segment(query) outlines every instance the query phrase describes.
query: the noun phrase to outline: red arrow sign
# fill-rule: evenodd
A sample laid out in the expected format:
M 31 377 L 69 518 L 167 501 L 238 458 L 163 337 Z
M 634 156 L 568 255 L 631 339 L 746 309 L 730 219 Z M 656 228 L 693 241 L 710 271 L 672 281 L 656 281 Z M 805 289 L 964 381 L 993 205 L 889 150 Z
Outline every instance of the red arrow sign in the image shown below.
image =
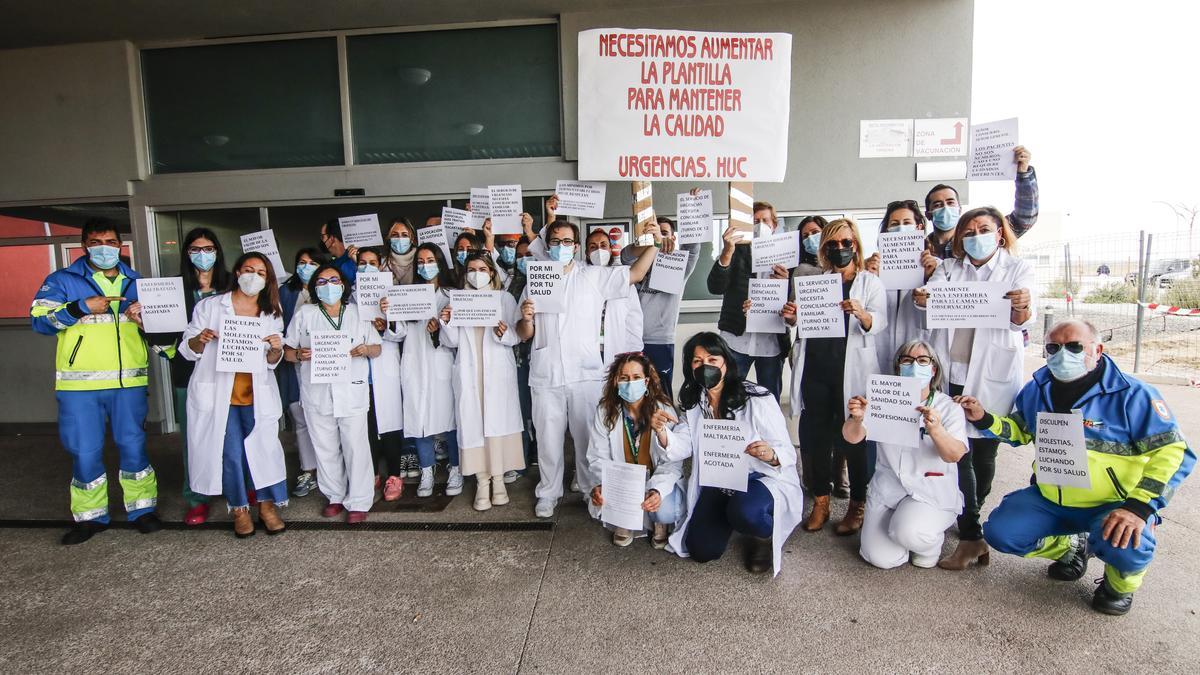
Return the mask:
M 956 122 L 954 126 L 956 134 L 954 138 L 950 139 L 943 138 L 939 140 L 941 145 L 957 145 L 962 143 L 962 134 L 963 124 L 960 122 Z

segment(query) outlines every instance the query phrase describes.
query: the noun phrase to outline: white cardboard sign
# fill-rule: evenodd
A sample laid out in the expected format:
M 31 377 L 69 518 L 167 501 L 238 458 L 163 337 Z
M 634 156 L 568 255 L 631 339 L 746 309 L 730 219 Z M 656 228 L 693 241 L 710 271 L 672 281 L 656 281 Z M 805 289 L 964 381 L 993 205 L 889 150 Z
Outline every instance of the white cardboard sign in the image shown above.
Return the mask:
M 895 290 L 908 290 L 921 287 L 924 283 L 924 270 L 920 263 L 921 254 L 925 249 L 925 234 L 919 230 L 914 232 L 883 232 L 878 235 L 878 250 L 880 257 L 880 270 L 879 277 L 885 288 Z
M 700 190 L 696 196 L 686 193 L 677 194 L 677 226 L 676 240 L 679 245 L 702 244 L 711 240 L 713 215 L 712 192 L 708 190 Z
M 388 307 L 386 319 L 390 322 L 397 321 L 423 321 L 434 317 L 437 313 L 436 301 L 434 287 L 430 284 L 392 285 L 387 290 Z
M 489 190 L 486 188 L 472 188 L 470 191 L 470 208 L 472 223 L 472 227 L 476 229 L 481 229 L 485 220 L 490 216 L 490 205 Z
M 563 274 L 564 264 L 556 261 L 531 261 L 526 264 L 526 294 L 528 299 L 534 302 L 535 313 L 545 313 L 556 314 L 565 312 L 565 284 Z
M 771 272 L 774 265 L 780 265 L 790 270 L 799 265 L 799 249 L 800 243 L 798 231 L 790 231 L 763 237 L 756 237 L 750 242 L 754 272 Z
M 923 386 L 920 378 L 879 375 L 870 375 L 866 396 L 868 403 L 864 421 L 868 440 L 915 448 L 919 447 L 921 414 L 915 409 L 921 404 L 920 394 Z
M 1016 164 L 1013 151 L 1018 144 L 1018 118 L 1002 120 L 970 126 L 971 143 L 968 164 L 968 179 L 982 181 L 1013 181 L 1016 176 Z
M 842 282 L 841 275 L 834 273 L 797 277 L 793 280 L 795 288 L 795 302 L 797 311 L 796 338 L 808 338 L 845 337 L 846 324 L 841 306 L 842 296 Z
M 217 337 L 218 357 L 216 364 L 216 372 L 239 373 L 261 373 L 266 371 L 265 353 L 268 344 L 263 341 L 264 335 L 262 323 L 259 317 L 223 316 Z
M 385 295 L 393 283 L 392 273 L 388 271 L 380 272 L 361 272 L 357 274 L 355 284 L 355 295 L 358 306 L 358 313 L 360 320 L 371 321 L 382 316 L 380 309 L 380 301 Z
M 342 241 L 348 247 L 353 246 L 362 247 L 383 246 L 378 214 L 368 214 L 339 218 L 338 221 L 342 231 Z
M 275 235 L 272 230 L 262 230 L 240 235 L 240 241 L 243 253 L 258 252 L 266 256 L 271 263 L 277 279 L 281 281 L 289 276 L 289 272 L 285 268 L 277 246 Z
M 669 254 L 657 252 L 648 283 L 649 288 L 672 294 L 679 295 L 683 293 L 685 282 L 685 272 L 690 252 L 685 250 L 676 250 Z
M 136 292 L 142 308 L 141 315 L 144 333 L 167 333 L 184 332 L 189 322 L 186 308 L 182 277 L 168 277 L 164 278 L 141 278 L 136 281 Z
M 745 333 L 785 333 L 787 327 L 780 313 L 787 301 L 788 279 L 767 279 L 749 278 L 748 295 L 751 305 L 747 313 Z
M 639 464 L 631 464 L 622 462 L 604 461 L 601 468 L 601 492 L 604 502 L 601 508 L 601 518 L 604 523 L 637 532 L 644 529 L 644 512 L 640 506 L 645 499 L 647 476 L 647 467 Z
M 336 331 L 311 332 L 311 360 L 309 366 L 309 380 L 311 384 L 324 384 L 345 383 L 350 381 L 350 369 L 352 338 L 349 334 Z
M 555 193 L 559 200 L 556 214 L 562 216 L 574 216 L 590 218 L 603 218 L 606 193 L 606 184 L 602 182 L 594 182 L 563 180 L 557 180 L 555 189 Z
M 504 291 L 488 290 L 483 291 L 475 290 L 459 290 L 450 292 L 451 317 L 449 325 L 453 327 L 494 327 L 502 320 L 501 309 L 501 295 Z
M 446 230 L 441 224 L 421 228 L 417 230 L 417 236 L 420 244 L 424 244 L 428 243 L 437 245 L 442 251 L 448 262 L 452 260 L 450 253 L 449 243 L 446 236 Z
M 927 302 L 927 327 L 931 329 L 940 328 L 1010 328 L 1011 303 L 1005 296 L 1010 286 L 1004 282 L 986 281 L 968 281 L 964 282 L 931 282 L 925 286 L 929 294 Z
M 1038 484 L 1046 484 L 1084 489 L 1092 489 L 1092 483 L 1087 458 L 1085 435 L 1082 416 L 1076 412 L 1062 414 L 1046 412 L 1038 412 L 1037 417 L 1036 442 L 1036 476 Z
M 489 199 L 489 206 L 492 231 L 493 235 L 522 234 L 520 214 L 522 210 L 522 194 L 520 185 L 494 185 L 488 187 Z
M 699 455 L 699 485 L 704 486 L 722 488 L 743 492 L 747 490 L 749 470 L 749 457 L 746 453 L 746 449 L 749 444 L 747 430 L 743 423 L 735 420 L 717 420 L 703 419 L 700 426 Z

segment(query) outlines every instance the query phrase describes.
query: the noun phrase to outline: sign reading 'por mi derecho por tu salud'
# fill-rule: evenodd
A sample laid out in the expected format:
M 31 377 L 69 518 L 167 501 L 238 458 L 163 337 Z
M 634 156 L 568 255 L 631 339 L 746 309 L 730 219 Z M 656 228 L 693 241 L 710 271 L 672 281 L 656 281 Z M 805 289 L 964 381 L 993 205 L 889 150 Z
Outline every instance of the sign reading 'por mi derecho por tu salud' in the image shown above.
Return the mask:
M 645 29 L 601 28 L 578 33 L 579 178 L 583 180 L 724 181 L 782 182 L 785 175 L 790 96 L 791 35 L 784 33 L 724 33 Z

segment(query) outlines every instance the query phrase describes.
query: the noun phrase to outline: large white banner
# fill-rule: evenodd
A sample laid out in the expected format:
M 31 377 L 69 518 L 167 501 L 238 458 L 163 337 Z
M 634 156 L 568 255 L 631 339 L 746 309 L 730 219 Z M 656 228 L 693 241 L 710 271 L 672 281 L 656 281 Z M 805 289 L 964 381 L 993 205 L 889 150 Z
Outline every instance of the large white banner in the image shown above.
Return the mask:
M 723 33 L 642 29 L 602 28 L 578 33 L 578 64 L 579 176 L 580 180 L 727 181 L 783 182 L 786 168 L 790 92 L 791 34 L 782 33 Z

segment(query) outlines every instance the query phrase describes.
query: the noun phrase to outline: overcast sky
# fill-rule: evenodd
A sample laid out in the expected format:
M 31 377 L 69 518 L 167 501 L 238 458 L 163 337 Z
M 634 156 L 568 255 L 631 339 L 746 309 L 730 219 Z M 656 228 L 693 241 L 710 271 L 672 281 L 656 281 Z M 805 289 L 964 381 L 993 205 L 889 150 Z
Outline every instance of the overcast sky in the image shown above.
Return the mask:
M 1043 211 L 1067 212 L 1070 237 L 1091 231 L 1112 232 L 1124 229 L 1175 230 L 1176 215 L 1155 200 L 1200 204 L 1200 2 L 1177 0 L 1144 0 L 1136 3 L 1105 0 L 976 0 L 972 120 L 978 122 L 1018 116 L 1021 142 L 1031 150 L 1039 178 Z M 972 183 L 971 203 L 1011 204 L 1012 184 Z

